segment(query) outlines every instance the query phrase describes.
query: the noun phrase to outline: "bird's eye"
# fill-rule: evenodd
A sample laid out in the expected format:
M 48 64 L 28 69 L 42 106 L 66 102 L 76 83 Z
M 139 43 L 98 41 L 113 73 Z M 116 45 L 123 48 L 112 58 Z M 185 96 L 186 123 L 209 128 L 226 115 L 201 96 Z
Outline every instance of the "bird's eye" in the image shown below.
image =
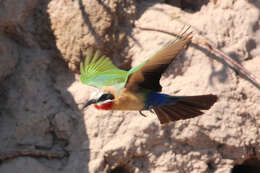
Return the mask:
M 112 94 L 108 93 L 104 94 L 98 99 L 98 102 L 108 100 L 113 100 L 114 98 L 114 96 Z

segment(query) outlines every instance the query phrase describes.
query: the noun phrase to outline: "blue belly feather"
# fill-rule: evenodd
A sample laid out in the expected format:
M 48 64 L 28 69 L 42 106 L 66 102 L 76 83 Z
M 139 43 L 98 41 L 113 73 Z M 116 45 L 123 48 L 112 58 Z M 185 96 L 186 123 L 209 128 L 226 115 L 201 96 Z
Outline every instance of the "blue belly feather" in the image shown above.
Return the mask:
M 175 104 L 177 101 L 177 99 L 174 99 L 170 96 L 166 94 L 162 94 L 154 92 L 150 92 L 152 93 L 149 93 L 147 99 L 144 109 L 148 109 L 152 107 L 155 107 L 167 104 Z

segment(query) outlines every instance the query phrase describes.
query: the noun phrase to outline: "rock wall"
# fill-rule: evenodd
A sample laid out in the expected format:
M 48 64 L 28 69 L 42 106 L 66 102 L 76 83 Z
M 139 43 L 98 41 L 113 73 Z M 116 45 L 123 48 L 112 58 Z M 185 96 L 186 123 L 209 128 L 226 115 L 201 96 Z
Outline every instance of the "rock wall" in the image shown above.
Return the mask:
M 249 81 L 239 76 L 214 54 L 198 45 L 190 45 L 169 68 L 162 78 L 163 92 L 174 95 L 193 95 L 211 93 L 219 95 L 219 101 L 203 116 L 188 120 L 171 123 L 161 126 L 155 115 L 147 112 L 148 117 L 142 117 L 136 112 L 110 112 L 97 111 L 92 106 L 82 112 L 80 109 L 94 89 L 80 83 L 77 71 L 79 62 L 84 58 L 84 53 L 89 46 L 100 49 L 117 65 L 124 68 L 137 65 L 173 39 L 173 37 L 159 32 L 141 30 L 138 26 L 162 29 L 179 33 L 186 24 L 190 24 L 195 36 L 197 34 L 207 37 L 214 44 L 256 75 L 260 77 L 260 48 L 259 13 L 260 3 L 256 1 L 235 0 L 199 1 L 198 7 L 189 1 L 159 1 L 89 0 L 42 1 L 36 0 L 26 0 L 14 1 L 2 0 L 0 6 L 0 173 L 19 172 L 65 172 L 98 172 L 123 173 L 134 172 L 138 173 L 153 172 L 184 172 L 224 172 L 259 171 L 260 159 L 260 138 L 259 134 L 260 120 L 260 91 Z

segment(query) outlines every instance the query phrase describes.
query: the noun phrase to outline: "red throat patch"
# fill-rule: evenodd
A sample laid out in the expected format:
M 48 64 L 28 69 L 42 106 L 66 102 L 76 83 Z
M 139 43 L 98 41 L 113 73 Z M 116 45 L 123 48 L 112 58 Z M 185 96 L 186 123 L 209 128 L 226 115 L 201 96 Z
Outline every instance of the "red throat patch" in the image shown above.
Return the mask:
M 114 105 L 113 101 L 109 101 L 111 102 L 107 102 L 99 105 L 97 104 L 94 105 L 96 109 L 103 110 L 111 110 L 113 103 Z

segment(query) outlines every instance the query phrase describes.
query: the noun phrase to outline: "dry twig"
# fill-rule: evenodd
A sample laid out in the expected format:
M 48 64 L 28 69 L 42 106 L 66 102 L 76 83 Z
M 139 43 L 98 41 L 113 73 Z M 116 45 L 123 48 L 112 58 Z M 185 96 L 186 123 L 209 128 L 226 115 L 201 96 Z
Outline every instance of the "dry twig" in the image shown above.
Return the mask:
M 61 159 L 67 156 L 67 153 L 63 152 L 53 152 L 49 151 L 33 150 L 22 150 L 18 151 L 10 151 L 2 153 L 0 153 L 0 163 L 1 163 L 10 159 L 14 159 L 14 158 L 27 156 L 32 157 L 41 157 L 51 159 Z

